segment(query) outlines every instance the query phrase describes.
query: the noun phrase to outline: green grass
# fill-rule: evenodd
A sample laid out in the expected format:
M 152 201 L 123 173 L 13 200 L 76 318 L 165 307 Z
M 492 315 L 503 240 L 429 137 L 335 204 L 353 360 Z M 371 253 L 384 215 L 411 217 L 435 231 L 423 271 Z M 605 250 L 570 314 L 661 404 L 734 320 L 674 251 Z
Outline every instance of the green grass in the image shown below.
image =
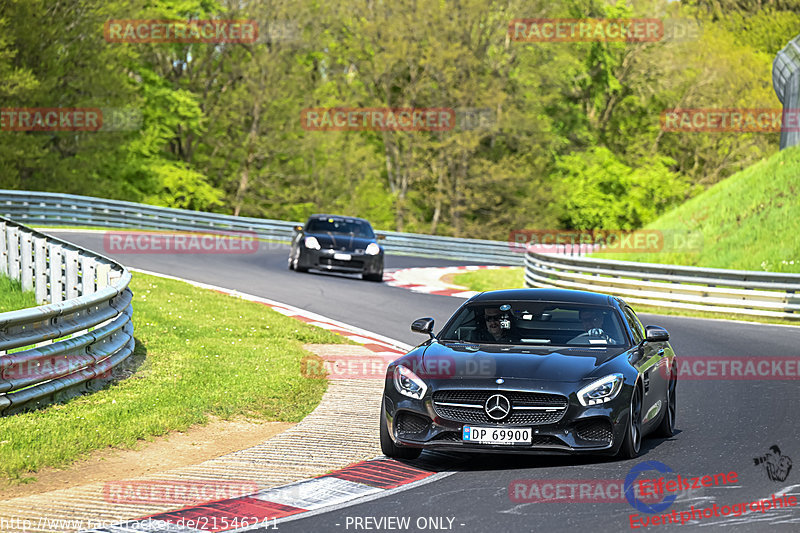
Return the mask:
M 679 250 L 662 253 L 606 253 L 593 256 L 610 259 L 719 268 L 800 273 L 800 146 L 781 151 L 768 159 L 753 165 L 728 178 L 649 224 L 647 229 L 690 231 L 702 234 L 702 245 L 699 251 Z
M 5 276 L 0 276 L 0 312 L 12 311 L 34 306 L 36 305 L 34 292 L 30 291 L 22 291 L 20 283 Z
M 134 448 L 138 441 L 207 422 L 210 415 L 225 419 L 241 416 L 268 421 L 299 421 L 317 405 L 327 386 L 326 379 L 311 379 L 301 375 L 301 359 L 310 355 L 301 347 L 305 343 L 345 343 L 347 339 L 274 312 L 266 306 L 191 286 L 187 283 L 134 273 L 132 282 L 136 347 L 135 357 L 142 362 L 131 377 L 97 392 L 39 410 L 0 418 L 0 479 L 30 481 L 30 474 L 43 467 L 63 467 L 95 450 L 111 447 Z
M 501 269 L 484 269 L 458 274 L 453 277 L 453 283 L 467 287 L 471 290 L 480 292 L 490 290 L 518 288 L 524 287 L 524 277 L 522 268 L 503 268 Z

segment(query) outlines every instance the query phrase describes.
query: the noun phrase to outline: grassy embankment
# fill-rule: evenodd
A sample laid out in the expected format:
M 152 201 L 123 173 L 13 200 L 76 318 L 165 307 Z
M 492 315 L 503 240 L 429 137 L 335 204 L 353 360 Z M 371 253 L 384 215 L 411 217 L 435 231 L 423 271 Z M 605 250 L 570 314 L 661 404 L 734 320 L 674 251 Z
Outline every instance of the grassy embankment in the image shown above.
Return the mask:
M 615 253 L 595 254 L 595 257 L 620 260 L 761 271 L 800 273 L 800 147 L 786 150 L 741 171 L 657 219 L 645 228 L 662 230 L 666 236 L 673 231 L 698 233 L 702 236 L 700 249 L 666 251 L 662 253 Z M 519 287 L 524 286 L 522 268 L 498 270 L 484 270 L 462 274 L 455 277 L 454 282 L 474 290 Z M 761 320 L 722 313 L 697 312 L 641 306 L 636 306 L 640 311 L 666 314 L 747 320 Z M 797 321 L 763 319 L 763 321 L 797 324 Z
M 35 300 L 34 293 L 30 291 L 23 292 L 20 283 L 4 276 L 0 276 L 0 312 L 12 311 L 29 307 L 35 306 Z
M 263 421 L 299 421 L 318 404 L 327 385 L 325 378 L 311 379 L 301 375 L 301 360 L 309 354 L 301 346 L 306 343 L 337 343 L 350 342 L 342 337 L 277 313 L 265 306 L 192 286 L 186 283 L 135 273 L 132 281 L 137 368 L 131 377 L 97 392 L 36 411 L 0 418 L 0 480 L 26 482 L 39 468 L 65 466 L 95 450 L 111 447 L 134 448 L 138 441 L 207 422 L 210 415 L 224 419 L 241 416 Z

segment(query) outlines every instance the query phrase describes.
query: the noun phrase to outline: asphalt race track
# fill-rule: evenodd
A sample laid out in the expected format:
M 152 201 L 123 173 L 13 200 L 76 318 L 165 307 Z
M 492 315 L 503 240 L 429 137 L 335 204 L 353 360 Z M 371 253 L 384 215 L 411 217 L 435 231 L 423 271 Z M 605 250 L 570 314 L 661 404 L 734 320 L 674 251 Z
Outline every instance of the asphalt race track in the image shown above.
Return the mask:
M 697 508 L 731 506 L 779 495 L 800 497 L 800 465 L 795 465 L 783 481 L 769 479 L 763 466 L 753 461 L 778 444 L 783 455 L 800 463 L 798 400 L 800 396 L 797 380 L 732 380 L 698 379 L 678 382 L 677 434 L 671 439 L 645 439 L 641 456 L 632 461 L 598 457 L 500 455 L 467 455 L 454 475 L 363 503 L 277 524 L 280 532 L 409 531 L 520 532 L 613 531 L 631 530 L 631 515 L 639 519 Z M 52 233 L 117 260 L 128 266 L 186 278 L 277 300 L 411 344 L 421 342 L 424 337 L 410 332 L 409 325 L 416 317 L 433 316 L 439 327 L 464 300 L 443 296 L 420 294 L 344 275 L 295 273 L 287 269 L 288 246 L 271 244 L 252 254 L 188 255 L 156 254 L 109 254 L 104 250 L 102 233 Z M 580 480 L 623 481 L 631 469 L 645 461 L 659 461 L 684 478 L 736 472 L 736 483 L 681 492 L 671 506 L 657 515 L 642 513 L 626 501 L 577 501 L 538 502 L 531 492 L 520 491 L 514 480 L 527 480 L 526 488 L 536 479 L 538 487 L 560 482 L 562 487 Z M 755 357 L 764 356 L 800 357 L 800 328 L 642 315 L 643 323 L 667 327 L 677 356 Z M 785 510 L 748 511 L 741 516 L 710 517 L 682 526 L 656 524 L 636 529 L 659 532 L 666 529 L 746 531 L 800 531 L 800 505 Z M 471 263 L 386 255 L 386 269 L 420 266 L 448 266 Z

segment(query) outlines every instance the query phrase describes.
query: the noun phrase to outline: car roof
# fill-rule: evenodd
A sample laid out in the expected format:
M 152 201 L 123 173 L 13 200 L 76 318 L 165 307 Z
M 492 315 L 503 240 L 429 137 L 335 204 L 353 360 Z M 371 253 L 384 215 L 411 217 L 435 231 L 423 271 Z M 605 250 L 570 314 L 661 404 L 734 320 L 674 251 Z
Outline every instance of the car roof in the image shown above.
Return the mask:
M 609 295 L 593 292 L 563 289 L 535 288 L 525 288 L 523 289 L 514 289 L 496 290 L 483 292 L 471 298 L 470 303 L 502 300 L 533 301 L 568 303 L 578 303 L 590 305 L 598 305 L 616 307 L 615 303 L 617 299 Z
M 368 224 L 370 223 L 365 219 L 353 216 L 338 215 L 326 214 L 314 214 L 308 217 L 308 221 L 315 219 L 325 219 L 332 218 L 338 220 L 354 220 L 364 222 Z

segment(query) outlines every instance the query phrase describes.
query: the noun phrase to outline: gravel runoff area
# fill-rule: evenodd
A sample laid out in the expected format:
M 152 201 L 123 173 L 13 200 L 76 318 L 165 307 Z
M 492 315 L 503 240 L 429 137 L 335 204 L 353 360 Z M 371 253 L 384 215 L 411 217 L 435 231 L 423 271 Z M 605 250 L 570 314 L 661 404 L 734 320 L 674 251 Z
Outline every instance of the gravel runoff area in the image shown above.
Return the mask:
M 383 379 L 330 379 L 328 388 L 319 405 L 297 425 L 258 445 L 197 464 L 115 483 L 92 483 L 82 486 L 0 501 L 0 532 L 38 531 L 73 531 L 81 528 L 67 527 L 67 520 L 86 528 L 90 521 L 114 523 L 187 506 L 174 501 L 123 503 L 124 498 L 114 497 L 113 489 L 127 484 L 144 487 L 163 484 L 183 487 L 195 485 L 252 487 L 253 492 L 324 474 L 352 463 L 381 455 L 377 430 Z M 374 357 L 375 353 L 362 346 L 348 345 L 307 345 L 306 349 L 323 358 Z

